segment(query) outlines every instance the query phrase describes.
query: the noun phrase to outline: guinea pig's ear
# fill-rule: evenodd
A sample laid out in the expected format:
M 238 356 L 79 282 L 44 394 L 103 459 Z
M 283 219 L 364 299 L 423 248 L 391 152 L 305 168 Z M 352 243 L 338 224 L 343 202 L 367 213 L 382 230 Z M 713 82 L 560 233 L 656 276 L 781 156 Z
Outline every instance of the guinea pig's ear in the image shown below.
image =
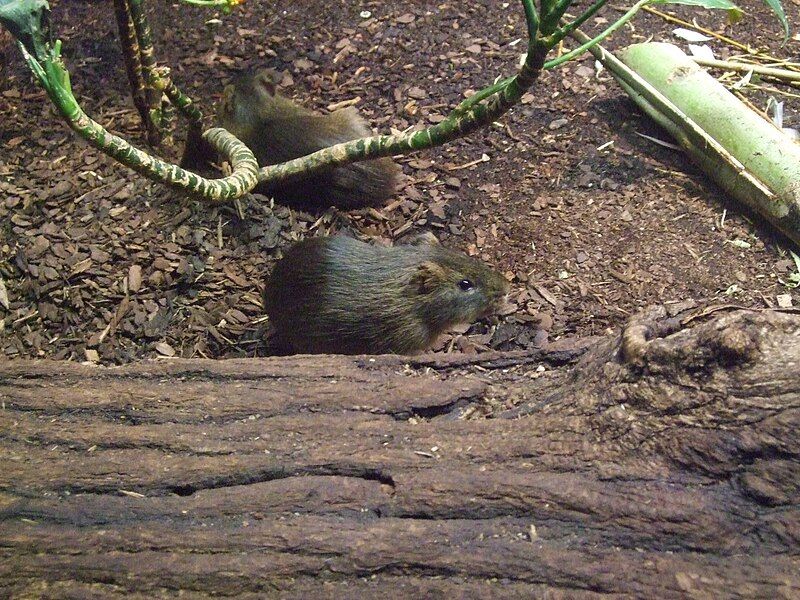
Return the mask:
M 414 275 L 412 281 L 418 292 L 424 294 L 430 293 L 440 287 L 442 282 L 446 279 L 445 273 L 441 266 L 431 261 L 427 261 L 422 263 L 418 266 Z
M 261 92 L 268 94 L 266 95 L 274 96 L 276 91 L 276 87 L 278 79 L 277 73 L 271 69 L 263 69 L 256 74 L 255 79 L 255 84 Z

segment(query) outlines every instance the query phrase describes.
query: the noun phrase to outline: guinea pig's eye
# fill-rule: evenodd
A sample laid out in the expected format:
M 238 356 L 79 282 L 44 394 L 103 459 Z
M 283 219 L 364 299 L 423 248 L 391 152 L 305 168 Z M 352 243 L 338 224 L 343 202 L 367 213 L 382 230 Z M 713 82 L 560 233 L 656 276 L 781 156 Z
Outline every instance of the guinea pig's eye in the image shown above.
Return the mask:
M 474 289 L 474 285 L 472 281 L 468 279 L 462 279 L 458 284 L 459 288 L 463 291 L 469 291 L 473 289 Z

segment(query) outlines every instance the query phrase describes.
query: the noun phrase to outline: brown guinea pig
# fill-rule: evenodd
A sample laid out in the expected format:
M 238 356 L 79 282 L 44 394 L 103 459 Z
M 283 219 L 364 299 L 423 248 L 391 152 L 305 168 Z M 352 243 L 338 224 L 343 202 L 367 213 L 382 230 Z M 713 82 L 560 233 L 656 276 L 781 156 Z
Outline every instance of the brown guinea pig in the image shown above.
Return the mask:
M 317 114 L 276 93 L 276 74 L 266 69 L 254 74 L 244 73 L 225 89 L 217 111 L 217 123 L 232 133 L 252 150 L 260 166 L 279 164 L 336 144 L 372 135 L 371 129 L 352 106 L 326 114 Z M 261 184 L 255 190 L 275 197 L 278 202 L 310 210 L 324 209 L 332 205 L 345 210 L 382 205 L 394 192 L 400 169 L 390 158 L 380 158 L 327 169 L 304 178 L 271 185 Z
M 375 246 L 344 236 L 310 238 L 295 244 L 275 266 L 267 282 L 264 297 L 265 307 L 274 331 L 273 341 L 277 351 L 285 353 L 396 354 L 412 354 L 430 347 L 441 333 L 457 324 L 470 323 L 492 313 L 504 302 L 509 286 L 504 277 L 479 261 L 431 242 L 429 238 L 420 240 L 415 245 Z

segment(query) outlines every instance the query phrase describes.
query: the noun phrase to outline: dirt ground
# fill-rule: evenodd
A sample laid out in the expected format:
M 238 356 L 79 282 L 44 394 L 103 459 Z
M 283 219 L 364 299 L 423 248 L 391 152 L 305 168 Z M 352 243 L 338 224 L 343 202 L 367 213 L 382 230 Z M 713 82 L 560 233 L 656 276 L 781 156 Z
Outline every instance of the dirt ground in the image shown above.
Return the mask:
M 260 300 L 264 276 L 282 249 L 296 239 L 344 230 L 389 241 L 408 233 L 432 230 L 445 245 L 463 250 L 497 266 L 511 279 L 516 310 L 445 341 L 444 351 L 525 348 L 562 337 L 595 335 L 620 326 L 631 314 L 652 303 L 735 304 L 748 307 L 775 306 L 779 294 L 799 295 L 782 284 L 794 270 L 787 243 L 731 202 L 678 152 L 639 135 L 668 139 L 645 118 L 605 72 L 597 73 L 591 58 L 545 73 L 528 95 L 493 127 L 441 148 L 400 158 L 406 180 L 396 199 L 382 210 L 308 216 L 251 196 L 237 206 L 213 207 L 180 197 L 136 175 L 80 142 L 57 118 L 14 47 L 0 38 L 0 272 L 10 306 L 0 306 L 0 356 L 45 357 L 115 364 L 155 356 L 211 357 L 260 356 L 269 353 L 263 337 L 268 324 Z M 284 72 L 284 92 L 319 110 L 358 96 L 358 108 L 380 132 L 436 123 L 467 94 L 512 71 L 524 47 L 524 23 L 519 3 L 484 0 L 449 2 L 250 1 L 217 23 L 213 12 L 157 0 L 149 0 L 158 60 L 172 68 L 175 81 L 210 114 L 223 86 L 239 68 L 267 66 Z M 130 97 L 117 43 L 111 2 L 51 1 L 56 32 L 62 40 L 76 95 L 87 112 L 110 130 L 144 147 L 144 139 Z M 778 24 L 760 3 L 746 2 L 744 21 L 730 27 L 724 14 L 679 7 L 665 9 L 735 39 L 791 59 L 800 47 L 794 39 L 781 49 Z M 674 26 L 653 15 L 642 14 L 605 44 L 611 49 L 650 38 L 687 45 L 670 34 Z M 620 13 L 615 4 L 590 25 L 595 32 Z M 800 25 L 800 9 L 794 0 L 785 0 L 790 23 Z M 709 42 L 719 58 L 736 52 L 717 40 Z M 174 146 L 159 150 L 175 160 L 180 154 L 181 130 Z M 790 119 L 800 105 L 795 97 L 784 97 Z M 767 94 L 758 90 L 748 96 L 763 109 Z

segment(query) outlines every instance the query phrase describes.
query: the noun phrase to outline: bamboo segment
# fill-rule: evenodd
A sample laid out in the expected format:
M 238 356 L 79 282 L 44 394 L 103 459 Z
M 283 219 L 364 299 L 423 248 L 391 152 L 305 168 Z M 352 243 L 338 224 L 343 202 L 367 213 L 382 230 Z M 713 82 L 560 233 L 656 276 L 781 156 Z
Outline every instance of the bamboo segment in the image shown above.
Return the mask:
M 673 135 L 676 127 L 684 131 L 698 127 L 710 136 L 744 167 L 748 173 L 772 193 L 760 193 L 755 186 L 743 186 L 730 179 L 731 170 L 711 169 L 705 171 L 723 188 L 774 224 L 796 243 L 800 243 L 800 147 L 772 124 L 751 110 L 674 45 L 661 43 L 648 43 L 629 46 L 619 52 L 619 58 L 687 117 L 689 124 L 682 124 L 662 109 L 656 107 L 662 115 L 671 122 Z M 707 167 L 714 162 L 709 156 L 697 156 L 703 154 L 717 153 L 716 144 L 698 144 L 693 140 L 694 149 L 687 146 L 685 136 L 676 136 L 679 142 L 703 166 Z

